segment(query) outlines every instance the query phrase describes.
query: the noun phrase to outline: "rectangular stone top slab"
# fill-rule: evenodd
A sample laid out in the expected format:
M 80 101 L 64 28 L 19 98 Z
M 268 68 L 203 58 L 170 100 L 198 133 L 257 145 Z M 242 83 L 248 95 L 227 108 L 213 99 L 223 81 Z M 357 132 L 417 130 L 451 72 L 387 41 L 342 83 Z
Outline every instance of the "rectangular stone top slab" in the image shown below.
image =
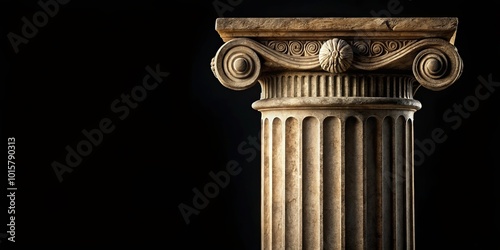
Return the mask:
M 334 37 L 340 38 L 363 39 L 369 39 L 373 38 L 384 39 L 415 39 L 432 37 L 445 39 L 453 44 L 455 39 L 458 22 L 458 18 L 454 17 L 392 17 L 388 18 L 370 17 L 301 17 L 297 18 L 220 18 L 216 19 L 215 29 L 219 34 L 222 40 L 226 42 L 234 38 L 252 38 L 260 40 L 264 40 L 271 39 L 275 40 L 298 39 L 330 39 Z

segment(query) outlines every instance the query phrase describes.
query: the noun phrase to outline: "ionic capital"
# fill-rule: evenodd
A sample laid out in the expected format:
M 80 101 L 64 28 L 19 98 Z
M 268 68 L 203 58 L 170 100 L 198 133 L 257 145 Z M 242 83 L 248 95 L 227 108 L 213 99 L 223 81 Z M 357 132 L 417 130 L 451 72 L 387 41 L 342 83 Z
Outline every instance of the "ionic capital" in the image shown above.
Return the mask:
M 222 84 L 230 89 L 241 90 L 251 87 L 265 75 L 275 72 L 289 71 L 312 72 L 325 72 L 333 74 L 351 73 L 356 74 L 377 74 L 388 72 L 411 75 L 417 82 L 415 89 L 420 85 L 432 90 L 441 90 L 453 84 L 461 75 L 463 68 L 463 63 L 454 44 L 457 22 L 456 18 L 253 18 L 223 18 L 216 21 L 216 29 L 225 42 L 217 52 L 211 63 L 213 73 Z

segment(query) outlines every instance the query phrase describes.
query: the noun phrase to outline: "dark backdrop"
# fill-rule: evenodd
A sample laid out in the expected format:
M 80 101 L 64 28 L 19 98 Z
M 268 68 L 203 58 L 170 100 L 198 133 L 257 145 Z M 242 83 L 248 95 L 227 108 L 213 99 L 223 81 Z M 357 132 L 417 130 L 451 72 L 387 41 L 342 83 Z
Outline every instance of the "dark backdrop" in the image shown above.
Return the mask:
M 73 249 L 77 246 L 139 246 L 134 249 L 158 249 L 260 249 L 260 165 L 259 144 L 260 114 L 251 108 L 251 103 L 259 98 L 260 86 L 239 92 L 224 88 L 212 74 L 209 62 L 223 42 L 214 29 L 216 17 L 339 17 L 389 15 L 397 17 L 424 16 L 450 16 L 459 18 L 456 46 L 465 63 L 463 75 L 454 85 L 437 93 L 420 88 L 416 97 L 424 107 L 415 114 L 415 138 L 423 147 L 416 146 L 415 186 L 416 244 L 419 249 L 482 249 L 490 243 L 495 244 L 493 232 L 498 231 L 498 183 L 500 119 L 497 109 L 500 98 L 499 50 L 497 43 L 499 18 L 492 1 L 482 1 L 358 0 L 298 1 L 209 0 L 199 1 L 152 1 L 42 0 L 47 10 L 35 1 L 3 0 L 0 5 L 1 15 L 0 86 L 2 147 L 7 158 L 7 137 L 16 137 L 15 245 L 5 239 L 10 221 L 6 187 L 1 188 L 3 203 L 0 213 L 0 250 L 12 246 L 60 246 L 64 249 Z M 145 67 L 163 72 L 157 76 L 163 82 L 145 87 L 141 84 L 148 72 Z M 213 176 L 222 176 L 228 165 L 237 171 L 215 189 Z M 483 82 L 491 82 L 489 95 L 478 102 L 476 88 Z M 430 144 L 435 129 L 444 131 L 446 140 Z M 86 156 L 69 157 L 70 167 L 65 157 L 78 147 Z M 62 173 L 59 181 L 53 167 L 64 170 L 63 164 L 74 171 Z M 196 193 L 207 187 L 212 197 L 204 200 Z M 2 183 L 7 184 L 7 165 L 2 165 Z M 37 23 L 34 29 L 26 28 L 26 20 Z M 178 206 L 194 214 L 183 216 Z M 458 104 L 469 108 L 459 114 Z M 86 133 L 93 135 L 94 144 L 87 138 Z

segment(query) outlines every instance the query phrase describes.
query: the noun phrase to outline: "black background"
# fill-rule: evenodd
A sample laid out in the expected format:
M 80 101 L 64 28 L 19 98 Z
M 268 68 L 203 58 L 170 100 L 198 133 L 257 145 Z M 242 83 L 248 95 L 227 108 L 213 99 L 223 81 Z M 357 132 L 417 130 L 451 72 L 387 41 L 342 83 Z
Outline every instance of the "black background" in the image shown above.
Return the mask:
M 260 114 L 251 108 L 251 103 L 259 98 L 260 86 L 239 92 L 224 88 L 212 74 L 209 62 L 223 42 L 213 28 L 218 14 L 212 1 L 122 1 L 72 0 L 59 9 L 27 44 L 20 44 L 16 54 L 7 36 L 11 32 L 20 35 L 24 17 L 30 19 L 42 8 L 34 1 L 4 1 L 0 3 L 1 17 L 0 83 L 2 141 L 7 152 L 7 137 L 16 137 L 16 243 L 12 244 L 1 237 L 0 250 L 10 246 L 46 246 L 73 249 L 77 246 L 135 246 L 142 249 L 260 249 L 260 156 L 253 158 L 239 152 L 238 147 L 250 137 L 259 137 Z M 396 17 L 429 16 L 450 16 L 459 18 L 456 46 L 464 62 L 464 73 L 455 84 L 444 91 L 434 92 L 421 88 L 415 97 L 424 107 L 415 114 L 415 140 L 426 141 L 437 127 L 443 129 L 448 137 L 415 166 L 416 245 L 420 249 L 487 249 L 498 229 L 498 182 L 500 123 L 498 110 L 500 88 L 483 101 L 454 129 L 442 118 L 445 112 L 475 95 L 480 76 L 500 83 L 498 35 L 499 14 L 491 1 L 439 1 L 399 0 L 400 11 L 389 14 Z M 387 1 L 346 0 L 304 1 L 218 1 L 235 5 L 222 13 L 227 17 L 329 17 L 372 16 L 382 10 L 389 10 Z M 66 146 L 74 147 L 85 138 L 81 131 L 95 129 L 104 117 L 112 120 L 115 130 L 103 136 L 103 141 L 70 173 L 63 174 L 63 181 L 59 182 L 51 166 L 54 161 L 65 163 Z M 238 162 L 242 172 L 231 177 L 229 185 L 219 190 L 209 204 L 186 224 L 178 208 L 181 203 L 192 206 L 193 189 L 203 189 L 211 180 L 209 172 L 219 173 L 231 161 Z M 110 108 L 111 103 L 141 84 L 147 64 L 169 74 L 157 88 L 148 92 L 147 97 L 122 120 Z M 2 225 L 8 224 L 7 208 L 1 207 L 0 216 Z M 8 228 L 0 225 L 0 237 Z M 7 180 L 7 168 L 4 164 L 3 178 Z M 246 149 L 257 149 L 245 144 Z M 6 198 L 5 187 L 1 197 Z

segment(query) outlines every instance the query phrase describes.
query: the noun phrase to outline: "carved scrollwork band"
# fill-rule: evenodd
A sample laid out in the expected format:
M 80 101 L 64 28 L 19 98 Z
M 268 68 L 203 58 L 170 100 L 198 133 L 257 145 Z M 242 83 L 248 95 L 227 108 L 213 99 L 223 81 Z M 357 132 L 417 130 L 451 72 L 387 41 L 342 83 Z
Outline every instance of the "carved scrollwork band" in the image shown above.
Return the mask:
M 356 56 L 369 57 L 377 57 L 385 55 L 391 53 L 395 52 L 412 44 L 416 42 L 416 40 L 375 40 L 377 41 L 369 40 L 354 40 L 349 42 L 350 43 Z
M 355 56 L 370 57 L 375 57 L 394 52 L 411 44 L 418 40 L 378 40 L 360 39 L 358 40 L 353 40 L 347 41 L 351 46 Z M 324 43 L 324 41 L 298 40 L 287 41 L 279 40 L 263 40 L 261 43 L 276 51 L 289 55 L 296 56 L 311 56 L 318 55 L 321 47 Z
M 446 40 L 435 38 L 427 38 L 419 40 L 386 40 L 380 41 L 358 40 L 344 40 L 336 38 L 324 41 L 266 41 L 260 42 L 245 38 L 235 38 L 222 45 L 211 62 L 212 70 L 217 79 L 226 87 L 236 90 L 242 90 L 253 86 L 259 78 L 262 72 L 271 71 L 306 71 L 318 72 L 324 71 L 335 74 L 353 70 L 360 72 L 370 72 L 387 69 L 411 72 L 420 85 L 432 90 L 442 90 L 455 82 L 460 76 L 463 70 L 463 62 L 455 47 Z
M 294 56 L 311 56 L 318 55 L 320 49 L 323 43 L 322 41 L 307 41 L 296 40 L 292 41 L 262 41 L 262 43 L 272 49 L 282 53 Z

